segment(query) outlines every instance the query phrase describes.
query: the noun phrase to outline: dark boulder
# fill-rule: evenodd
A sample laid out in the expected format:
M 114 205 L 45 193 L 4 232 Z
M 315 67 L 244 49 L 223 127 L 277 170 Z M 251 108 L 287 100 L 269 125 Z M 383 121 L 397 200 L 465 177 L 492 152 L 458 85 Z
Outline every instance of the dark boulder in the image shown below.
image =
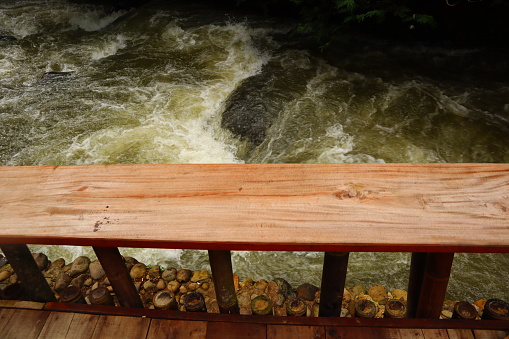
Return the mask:
M 17 39 L 13 36 L 1 36 L 0 34 L 0 42 L 5 41 L 16 41 Z
M 222 115 L 221 126 L 242 139 L 246 139 L 256 146 L 264 141 L 268 130 L 275 122 L 290 102 L 302 96 L 306 91 L 307 84 L 315 74 L 311 65 L 315 61 L 304 52 L 291 50 L 275 56 L 262 68 L 260 73 L 244 80 L 232 93 L 227 99 L 225 109 Z

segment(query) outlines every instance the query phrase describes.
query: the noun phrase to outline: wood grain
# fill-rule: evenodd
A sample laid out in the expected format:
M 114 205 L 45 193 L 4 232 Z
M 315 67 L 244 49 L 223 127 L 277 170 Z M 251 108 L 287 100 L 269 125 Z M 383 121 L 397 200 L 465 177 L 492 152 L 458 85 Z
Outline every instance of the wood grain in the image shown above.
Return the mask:
M 267 339 L 291 338 L 298 339 L 326 339 L 325 327 L 321 326 L 298 326 L 276 325 L 267 325 Z
M 207 339 L 267 339 L 267 325 L 261 324 L 247 323 L 239 324 L 241 323 L 219 322 L 209 322 L 207 328 Z M 278 338 L 284 338 L 283 336 Z
M 198 339 L 205 339 L 207 332 L 207 322 L 201 321 L 182 321 L 176 320 L 156 319 L 152 319 L 147 337 L 147 339 L 175 338 Z
M 0 242 L 135 247 L 195 248 L 200 249 L 320 250 L 393 251 L 509 252 L 509 164 L 266 164 L 262 165 L 113 165 L 29 167 L 0 167 Z
M 509 330 L 507 331 L 486 330 L 473 330 L 474 335 L 476 339 L 504 339 L 508 337 L 509 337 Z M 509 329 L 509 325 L 508 323 L 508 327 Z
M 448 333 L 450 339 L 475 339 L 475 338 L 471 330 L 467 329 L 447 329 L 447 333 Z
M 146 337 L 151 319 L 145 318 L 113 316 L 100 316 L 95 327 L 94 334 L 90 337 L 95 339 L 110 338 L 137 339 Z
M 51 313 L 38 310 L 25 310 L 11 309 L 15 312 L 1 331 L 2 338 L 17 339 L 28 339 L 37 338 L 44 326 L 47 319 Z
M 51 312 L 48 317 L 44 326 L 38 338 L 39 339 L 47 339 L 62 338 L 66 338 L 70 325 L 73 320 L 74 314 L 70 313 L 58 312 Z M 77 337 L 72 337 L 73 339 L 77 339 Z
M 69 327 L 67 334 L 65 338 L 68 339 L 86 339 L 91 338 L 95 330 L 97 324 L 100 318 L 100 315 L 93 315 L 87 314 L 73 313 L 74 317 Z

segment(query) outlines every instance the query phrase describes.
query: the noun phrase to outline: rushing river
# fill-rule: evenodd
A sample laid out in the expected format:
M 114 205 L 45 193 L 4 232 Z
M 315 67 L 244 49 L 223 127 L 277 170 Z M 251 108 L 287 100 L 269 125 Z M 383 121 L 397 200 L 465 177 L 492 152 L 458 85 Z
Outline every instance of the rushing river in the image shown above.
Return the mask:
M 423 46 L 418 44 L 396 45 L 360 37 L 347 39 L 323 53 L 303 48 L 306 42 L 290 34 L 296 25 L 290 22 L 188 5 L 154 2 L 134 10 L 106 10 L 96 6 L 71 4 L 63 0 L 16 1 L 2 0 L 0 4 L 0 36 L 13 36 L 0 40 L 0 165 L 108 164 L 131 163 L 228 163 L 291 162 L 314 163 L 373 162 L 509 162 L 509 54 L 492 51 Z M 493 297 L 508 300 L 509 255 L 489 254 L 457 254 L 448 292 L 451 298 L 470 300 Z M 282 276 L 295 285 L 305 282 L 320 284 L 323 255 L 319 253 L 233 252 L 234 269 L 242 278 L 269 279 Z M 403 253 L 351 253 L 347 283 L 370 286 L 379 282 L 389 288 L 406 288 L 410 255 Z M 208 268 L 206 251 L 123 249 L 123 254 L 133 256 L 146 263 L 195 269 Z M 94 255 L 89 248 L 32 246 L 32 250 L 47 253 L 52 261 L 61 256 L 68 261 L 80 254 Z

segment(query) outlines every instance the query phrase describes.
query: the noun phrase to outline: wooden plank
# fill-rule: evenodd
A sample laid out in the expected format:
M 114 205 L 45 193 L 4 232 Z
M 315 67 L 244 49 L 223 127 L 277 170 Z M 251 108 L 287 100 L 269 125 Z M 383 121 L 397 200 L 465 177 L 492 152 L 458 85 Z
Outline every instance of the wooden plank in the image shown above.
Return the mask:
M 509 331 L 484 330 L 473 330 L 474 335 L 475 339 L 504 339 L 508 337 L 509 337 Z M 509 325 L 509 323 L 507 326 L 509 330 Z
M 51 312 L 38 338 L 39 339 L 44 339 L 65 338 L 69 330 L 70 325 L 73 320 L 74 314 L 73 313 L 55 312 Z
M 17 300 L 0 300 L 0 307 L 11 308 L 35 309 L 44 309 L 45 303 Z
M 8 325 L 9 323 L 10 318 L 12 317 L 15 312 L 15 310 L 13 309 L 0 309 L 0 333 L 3 333 L 4 327 Z
M 267 325 L 267 339 L 291 338 L 300 339 L 306 339 L 310 338 L 319 339 L 326 339 L 325 327 L 321 326 L 300 326 L 278 325 Z
M 447 333 L 448 333 L 450 339 L 475 339 L 473 334 L 471 330 L 467 329 L 447 329 Z
M 50 314 L 49 312 L 36 310 L 14 310 L 13 315 L 5 325 L 1 332 L 3 338 L 16 339 L 28 339 L 37 338 L 45 324 L 46 321 Z
M 267 326 L 263 324 L 245 323 L 214 322 L 213 322 L 209 322 L 207 326 L 207 332 L 206 339 L 235 339 L 240 338 L 259 339 L 263 339 L 267 338 Z
M 381 339 L 386 339 L 385 332 L 383 328 L 378 328 L 374 327 L 370 328 L 360 327 L 326 327 L 326 339 L 356 339 L 360 338 Z
M 68 339 L 86 339 L 91 338 L 94 332 L 100 317 L 101 316 L 86 314 L 74 313 L 73 321 L 71 323 L 68 330 L 67 334 L 65 338 Z
M 423 339 L 425 338 L 423 333 L 421 329 L 396 329 L 392 328 L 390 329 L 386 329 L 384 330 L 386 338 L 395 339 L 419 338 Z
M 207 332 L 207 322 L 199 321 L 182 321 L 176 320 L 156 319 L 152 319 L 150 325 L 147 337 L 147 339 L 174 338 L 199 339 L 205 339 Z
M 253 164 L 249 165 L 102 165 L 78 166 L 0 167 L 0 214 L 2 218 L 0 242 L 137 247 L 165 247 L 213 249 L 261 249 L 323 251 L 400 251 L 509 252 L 509 164 Z
M 447 331 L 444 329 L 422 329 L 423 334 L 425 339 L 448 339 L 449 337 Z
M 127 339 L 131 338 L 134 339 L 145 338 L 148 332 L 150 321 L 148 318 L 124 317 L 120 316 L 100 316 L 95 328 L 94 332 L 91 338 L 97 339 L 106 338 L 120 338 Z

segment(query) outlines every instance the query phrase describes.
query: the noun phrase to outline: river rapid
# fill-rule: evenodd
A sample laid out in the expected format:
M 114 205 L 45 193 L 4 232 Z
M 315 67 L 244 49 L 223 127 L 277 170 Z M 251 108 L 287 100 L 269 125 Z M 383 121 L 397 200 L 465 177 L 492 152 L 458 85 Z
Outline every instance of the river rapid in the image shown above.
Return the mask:
M 23 1 L 1 0 L 0 5 L 0 36 L 11 36 L 17 39 L 0 39 L 0 166 L 26 165 L 194 163 L 289 163 L 422 162 L 509 162 L 509 56 L 507 51 L 432 46 L 416 43 L 399 44 L 358 36 L 345 38 L 324 52 L 310 48 L 307 39 L 292 35 L 296 23 L 276 18 L 258 17 L 240 12 L 180 3 L 156 1 L 136 9 L 111 9 L 57 0 Z M 496 254 L 457 254 L 448 291 L 450 298 L 470 300 L 495 297 L 508 300 L 509 255 Z M 234 269 L 240 278 L 269 279 L 281 276 L 296 286 L 306 281 L 320 286 L 323 253 L 253 252 L 234 251 L 233 256 Z M 389 288 L 406 288 L 410 255 L 406 253 L 351 253 L 346 283 L 365 285 L 382 284 Z M 206 251 L 122 249 L 122 254 L 133 256 L 144 263 L 195 269 L 208 268 Z M 51 261 L 63 256 L 68 261 L 82 254 L 94 257 L 90 248 L 63 246 L 31 246 L 32 250 L 47 253 Z

